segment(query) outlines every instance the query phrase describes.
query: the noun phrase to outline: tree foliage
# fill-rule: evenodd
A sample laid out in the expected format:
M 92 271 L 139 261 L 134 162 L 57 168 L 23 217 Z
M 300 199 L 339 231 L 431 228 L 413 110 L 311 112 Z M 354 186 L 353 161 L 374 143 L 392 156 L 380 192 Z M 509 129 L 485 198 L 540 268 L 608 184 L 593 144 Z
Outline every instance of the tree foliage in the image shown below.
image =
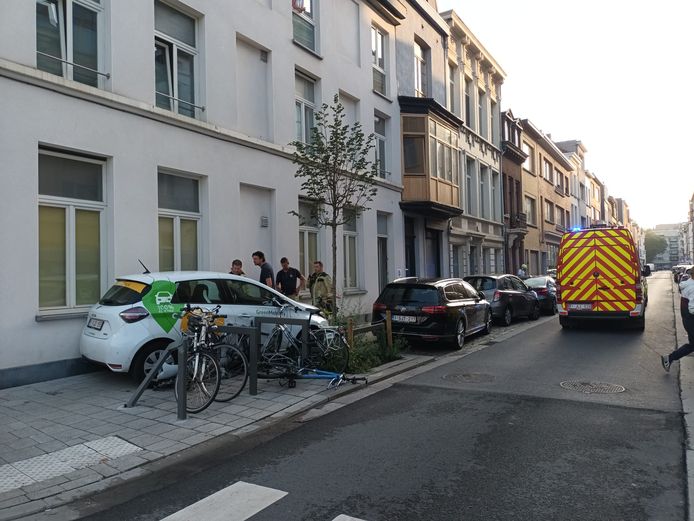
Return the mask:
M 318 226 L 330 228 L 332 233 L 332 265 L 334 270 L 332 294 L 336 296 L 337 266 L 337 228 L 355 218 L 362 212 L 368 209 L 368 205 L 377 194 L 376 180 L 379 173 L 379 166 L 376 161 L 372 161 L 374 142 L 374 134 L 365 135 L 359 122 L 350 125 L 345 122 L 344 108 L 336 94 L 331 105 L 323 104 L 321 110 L 315 114 L 315 125 L 311 130 L 309 142 L 294 141 L 290 144 L 296 148 L 292 161 L 298 166 L 295 177 L 301 179 L 301 189 L 306 198 L 311 211 L 311 217 Z
M 651 263 L 657 255 L 665 251 L 668 245 L 667 240 L 662 235 L 658 235 L 654 230 L 647 230 L 645 235 L 646 262 Z

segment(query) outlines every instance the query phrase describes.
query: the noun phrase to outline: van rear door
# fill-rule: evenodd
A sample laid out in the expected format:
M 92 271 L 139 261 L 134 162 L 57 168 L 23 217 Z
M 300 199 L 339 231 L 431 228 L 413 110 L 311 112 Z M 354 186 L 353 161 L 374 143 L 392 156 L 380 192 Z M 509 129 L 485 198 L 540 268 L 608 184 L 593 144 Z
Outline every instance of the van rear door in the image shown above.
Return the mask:
M 560 248 L 557 270 L 557 278 L 559 282 L 562 307 L 569 312 L 586 311 L 592 311 L 597 291 L 597 282 L 594 276 L 596 269 L 596 252 L 595 239 L 593 230 L 585 230 L 576 232 L 567 233 L 563 236 Z
M 633 241 L 628 230 L 624 229 L 607 229 L 605 230 L 595 230 L 595 271 L 593 275 L 597 283 L 596 299 L 598 311 L 632 311 L 636 305 L 636 285 L 638 281 L 638 263 Z

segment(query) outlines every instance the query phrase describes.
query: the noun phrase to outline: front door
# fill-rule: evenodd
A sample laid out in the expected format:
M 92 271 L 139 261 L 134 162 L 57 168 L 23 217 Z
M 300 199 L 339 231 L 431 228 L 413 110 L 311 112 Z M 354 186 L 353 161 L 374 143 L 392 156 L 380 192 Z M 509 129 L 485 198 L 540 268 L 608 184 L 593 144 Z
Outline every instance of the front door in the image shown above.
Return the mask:
M 428 277 L 441 277 L 441 232 L 436 230 L 426 229 L 425 274 Z

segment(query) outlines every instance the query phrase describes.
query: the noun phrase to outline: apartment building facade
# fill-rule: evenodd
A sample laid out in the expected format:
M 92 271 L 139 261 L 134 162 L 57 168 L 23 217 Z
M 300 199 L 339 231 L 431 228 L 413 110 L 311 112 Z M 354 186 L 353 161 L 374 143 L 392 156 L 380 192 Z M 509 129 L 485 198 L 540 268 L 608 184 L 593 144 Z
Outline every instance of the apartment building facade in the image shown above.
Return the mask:
M 540 130 L 528 119 L 523 119 L 522 149 L 528 156 L 523 166 L 523 175 L 522 182 L 525 212 L 527 216 L 528 232 L 525 238 L 525 261 L 531 274 L 544 274 L 548 268 L 555 268 L 560 240 L 570 223 L 570 212 L 571 208 L 569 179 L 573 166 L 551 139 Z
M 395 31 L 405 16 L 386 1 L 257 0 L 244 2 L 177 1 L 101 2 L 94 0 L 47 0 L 40 2 L 13 2 L 4 6 L 0 24 L 0 107 L 7 125 L 0 127 L 5 203 L 0 208 L 1 221 L 0 243 L 14 246 L 3 250 L 0 303 L 13 309 L 14 320 L 1 325 L 0 381 L 20 383 L 60 376 L 82 370 L 78 342 L 86 311 L 119 275 L 142 272 L 140 261 L 151 270 L 185 269 L 227 272 L 233 258 L 242 258 L 247 276 L 258 277 L 250 253 L 261 249 L 272 264 L 284 255 L 305 274 L 315 259 L 322 259 L 328 272 L 337 274 L 340 302 L 345 308 L 358 313 L 373 301 L 384 283 L 405 271 L 404 249 L 397 238 L 402 237 L 400 127 L 395 66 L 400 42 Z M 306 214 L 288 142 L 307 139 L 316 111 L 336 93 L 342 101 L 348 121 L 360 121 L 366 133 L 376 132 L 376 153 L 383 166 L 376 197 L 369 210 L 341 230 L 338 241 L 338 267 L 331 266 L 329 233 L 292 213 Z M 443 84 L 435 86 L 444 100 Z
M 570 175 L 570 187 L 571 207 L 569 228 L 577 227 L 584 228 L 589 224 L 589 194 L 588 179 L 586 175 L 585 162 L 585 157 L 588 150 L 582 142 L 577 140 L 556 142 L 557 147 L 562 151 L 572 164 L 572 171 Z
M 522 149 L 522 135 L 523 129 L 520 119 L 514 117 L 510 109 L 502 112 L 502 172 L 504 221 L 506 233 L 505 235 L 506 271 L 510 273 L 516 273 L 525 262 L 525 244 L 524 239 L 528 232 L 527 215 L 524 211 L 523 204 L 524 195 L 522 181 L 523 177 L 522 168 L 528 156 Z

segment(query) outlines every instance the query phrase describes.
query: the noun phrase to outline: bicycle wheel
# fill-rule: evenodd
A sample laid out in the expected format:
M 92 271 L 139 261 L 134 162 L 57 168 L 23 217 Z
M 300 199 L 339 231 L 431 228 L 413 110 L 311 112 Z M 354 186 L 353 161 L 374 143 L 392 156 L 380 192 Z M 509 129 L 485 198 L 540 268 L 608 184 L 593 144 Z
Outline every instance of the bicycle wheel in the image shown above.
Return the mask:
M 337 330 L 324 328 L 326 329 L 317 329 L 310 332 L 310 349 L 309 362 L 314 368 L 341 373 L 347 370 L 349 359 L 349 346 L 343 335 Z
M 238 396 L 245 387 L 248 377 L 248 366 L 246 358 L 240 350 L 233 346 L 226 344 L 218 344 L 213 347 L 217 350 L 219 361 L 221 378 L 219 390 L 214 400 L 220 402 L 226 402 Z
M 219 389 L 220 383 L 220 369 L 215 357 L 207 353 L 194 353 L 186 359 L 186 380 L 185 384 L 186 394 L 186 411 L 192 413 L 197 413 L 202 411 L 208 407 L 213 401 Z M 173 391 L 178 401 L 178 384 L 177 381 Z

